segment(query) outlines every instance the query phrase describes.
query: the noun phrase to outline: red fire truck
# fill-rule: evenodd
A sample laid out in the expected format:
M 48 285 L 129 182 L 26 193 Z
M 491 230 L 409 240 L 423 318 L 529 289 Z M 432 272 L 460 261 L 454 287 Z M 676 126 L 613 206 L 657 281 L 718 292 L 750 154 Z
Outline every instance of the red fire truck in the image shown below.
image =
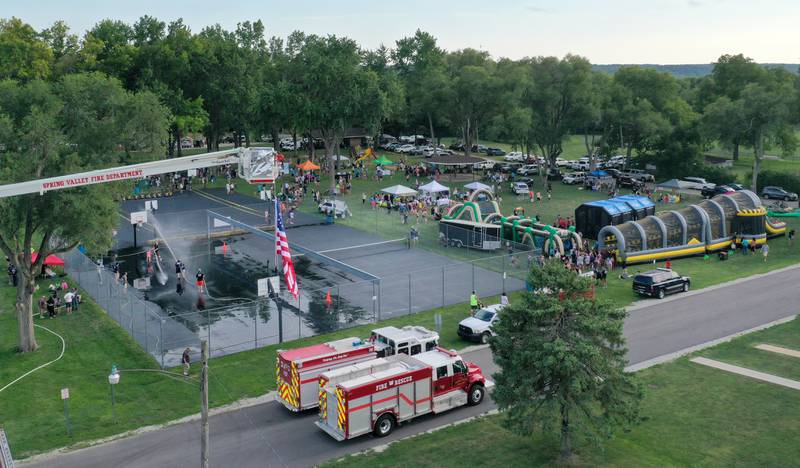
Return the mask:
M 318 392 L 318 383 L 320 374 L 330 370 L 374 359 L 379 356 L 398 354 L 415 354 L 435 348 L 438 342 L 439 335 L 422 327 L 414 326 L 407 326 L 402 328 L 386 327 L 373 330 L 368 343 L 354 337 L 296 349 L 278 351 L 276 367 L 277 400 L 293 411 L 300 411 L 316 407 L 319 403 Z
M 492 384 L 483 377 L 480 367 L 472 363 L 466 363 L 456 352 L 438 348 L 412 357 L 400 354 L 344 367 L 323 373 L 319 381 L 320 418 L 316 425 L 339 441 L 346 440 L 370 432 L 379 437 L 389 435 L 398 424 L 428 413 L 439 413 L 464 405 L 477 405 L 483 400 L 487 386 Z
M 352 365 L 361 362 L 375 359 L 376 353 L 373 343 L 366 343 L 355 337 L 289 350 L 278 350 L 276 368 L 277 400 L 293 411 L 300 411 L 318 406 L 318 383 L 320 374 L 335 368 Z

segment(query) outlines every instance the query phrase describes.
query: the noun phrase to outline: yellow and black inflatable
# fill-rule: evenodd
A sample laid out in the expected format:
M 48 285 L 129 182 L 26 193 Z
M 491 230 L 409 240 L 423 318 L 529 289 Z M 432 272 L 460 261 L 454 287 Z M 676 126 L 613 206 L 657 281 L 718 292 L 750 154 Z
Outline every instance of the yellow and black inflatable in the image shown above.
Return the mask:
M 619 263 L 630 264 L 663 259 L 705 254 L 729 248 L 732 243 L 748 239 L 758 245 L 765 244 L 767 238 L 786 234 L 786 223 L 769 219 L 758 197 L 752 191 L 742 190 L 717 196 L 678 210 L 666 211 L 637 220 L 603 227 L 598 234 L 598 247 L 613 251 Z

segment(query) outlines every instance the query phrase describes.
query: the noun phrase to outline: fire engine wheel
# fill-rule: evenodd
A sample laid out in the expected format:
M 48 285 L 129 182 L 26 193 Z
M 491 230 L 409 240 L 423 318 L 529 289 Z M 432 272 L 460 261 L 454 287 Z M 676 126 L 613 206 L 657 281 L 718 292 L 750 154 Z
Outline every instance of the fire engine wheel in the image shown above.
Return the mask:
M 481 344 L 486 344 L 488 343 L 491 336 L 489 332 L 483 332 L 480 339 Z
M 375 436 L 380 437 L 384 437 L 389 435 L 393 431 L 396 424 L 395 420 L 393 415 L 389 414 L 383 414 L 376 422 L 374 428 L 374 432 Z
M 485 391 L 484 386 L 479 384 L 475 384 L 470 387 L 468 401 L 469 406 L 473 406 L 477 405 L 481 403 L 484 397 Z

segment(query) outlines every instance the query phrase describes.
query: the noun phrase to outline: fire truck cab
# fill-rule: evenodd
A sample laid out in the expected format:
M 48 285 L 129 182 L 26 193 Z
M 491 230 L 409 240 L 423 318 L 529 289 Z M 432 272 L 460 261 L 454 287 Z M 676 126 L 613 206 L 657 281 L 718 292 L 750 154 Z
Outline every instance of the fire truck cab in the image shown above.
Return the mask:
M 414 356 L 398 354 L 329 371 L 320 375 L 319 390 L 319 410 L 320 418 L 316 425 L 337 440 L 341 441 L 371 432 L 380 437 L 390 434 L 398 424 L 428 413 L 440 413 L 462 405 L 476 405 L 482 402 L 487 387 L 494 384 L 486 380 L 479 366 L 463 360 L 456 352 L 437 347 L 433 350 Z
M 406 326 L 399 328 L 392 326 L 388 326 L 372 330 L 369 341 L 375 345 L 375 349 L 378 357 L 384 357 L 398 354 L 415 355 L 435 349 L 438 345 L 439 335 L 435 332 L 420 326 Z

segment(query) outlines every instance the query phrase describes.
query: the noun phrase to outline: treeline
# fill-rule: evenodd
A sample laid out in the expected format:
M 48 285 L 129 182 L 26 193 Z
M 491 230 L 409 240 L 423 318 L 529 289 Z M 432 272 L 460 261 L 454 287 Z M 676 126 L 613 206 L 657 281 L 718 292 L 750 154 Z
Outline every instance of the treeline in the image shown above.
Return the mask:
M 639 64 L 634 66 L 653 69 L 671 74 L 677 78 L 701 78 L 711 74 L 714 69 L 714 64 L 705 63 L 707 64 Z M 593 64 L 593 70 L 602 71 L 612 75 L 620 68 L 633 65 L 619 64 Z M 800 64 L 778 63 L 761 63 L 759 65 L 765 68 L 783 68 L 793 73 L 797 73 Z
M 720 56 L 707 77 L 684 79 L 646 67 L 621 67 L 612 74 L 596 71 L 588 60 L 579 56 L 496 59 L 475 49 L 447 51 L 438 46 L 434 36 L 420 30 L 390 46 L 367 51 L 349 38 L 293 32 L 288 38 L 268 37 L 261 21 L 239 23 L 233 32 L 214 25 L 193 33 L 180 19 L 169 24 L 145 15 L 133 24 L 104 19 L 78 38 L 62 21 L 39 32 L 17 18 L 0 21 L 0 77 L 21 82 L 43 81 L 60 82 L 68 75 L 99 72 L 117 80 L 128 92 L 154 94 L 168 112 L 167 154 L 179 154 L 183 134 L 203 132 L 209 150 L 217 148 L 223 136 L 233 134 L 236 145 L 262 135 L 272 135 L 277 145 L 279 132 L 322 138 L 328 155 L 333 155 L 348 127 L 364 127 L 373 135 L 401 133 L 458 136 L 468 149 L 478 138 L 508 141 L 524 152 L 542 154 L 552 162 L 562 153 L 562 144 L 570 134 L 583 134 L 587 154 L 593 160 L 600 155 L 627 154 L 640 164 L 655 164 L 661 176 L 682 175 L 702 167 L 702 152 L 713 144 L 722 144 L 736 159 L 744 147 L 755 153 L 753 180 L 755 186 L 765 147 L 791 149 L 796 145 L 794 127 L 800 120 L 797 75 L 783 68 L 765 68 L 741 55 Z

